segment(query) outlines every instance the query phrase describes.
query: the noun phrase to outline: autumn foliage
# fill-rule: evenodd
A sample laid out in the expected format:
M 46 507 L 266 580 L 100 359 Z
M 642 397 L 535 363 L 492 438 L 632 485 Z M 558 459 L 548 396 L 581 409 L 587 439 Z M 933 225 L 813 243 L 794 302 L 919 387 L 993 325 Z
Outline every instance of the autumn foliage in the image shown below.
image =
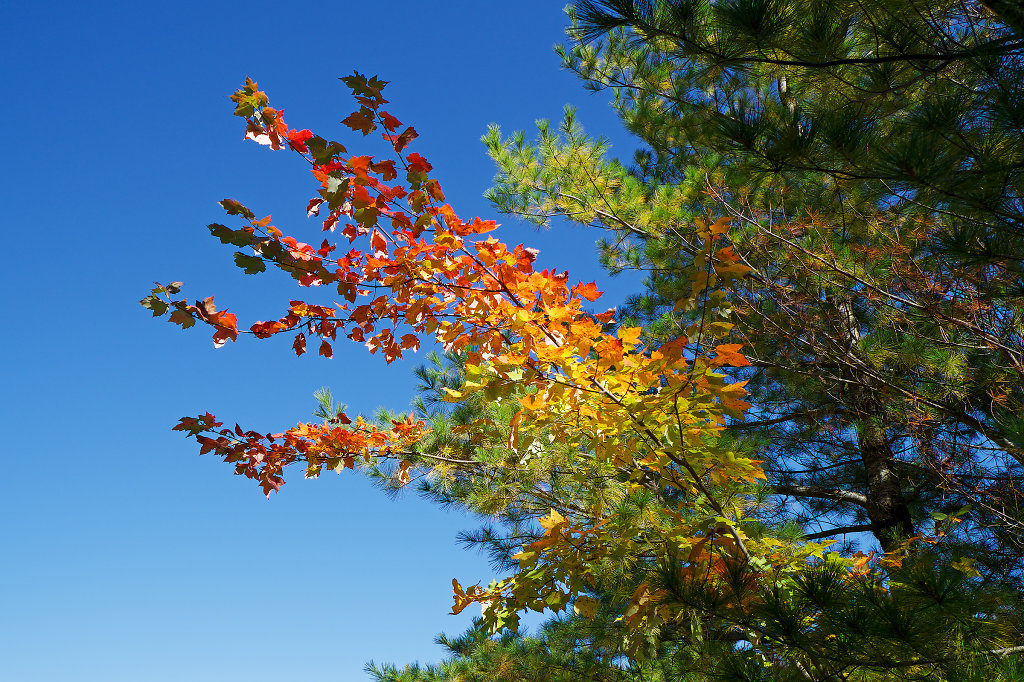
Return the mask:
M 342 122 L 364 136 L 379 133 L 394 152 L 391 159 L 349 154 L 343 144 L 289 126 L 251 79 L 231 97 L 251 139 L 274 150 L 289 149 L 309 163 L 317 192 L 305 210 L 319 221 L 323 237 L 300 242 L 234 199 L 220 202 L 236 226 L 209 225 L 213 237 L 238 248 L 234 262 L 250 275 L 275 267 L 291 277 L 299 289 L 331 300 L 330 304 L 293 296 L 278 317 L 241 328 L 233 314 L 216 309 L 212 297 L 192 302 L 180 297 L 181 283 L 158 285 L 141 304 L 184 328 L 205 323 L 218 347 L 245 334 L 260 339 L 287 334 L 297 355 L 313 350 L 328 359 L 343 336 L 392 362 L 428 343 L 463 356 L 466 381 L 448 396 L 454 403 L 478 396 L 515 405 L 514 416 L 504 424 L 484 417 L 461 429 L 461 436 L 484 449 L 502 449 L 508 457 L 460 458 L 419 448 L 429 429 L 412 415 L 382 425 L 341 413 L 322 423 L 302 423 L 283 433 L 269 434 L 224 425 L 211 414 L 183 418 L 175 428 L 197 438 L 203 453 L 215 453 L 270 494 L 284 485 L 286 468 L 297 467 L 308 477 L 392 459 L 398 482 L 407 482 L 414 471 L 430 476 L 455 469 L 467 475 L 496 476 L 525 465 L 521 456 L 543 434 L 561 453 L 543 462 L 564 476 L 601 490 L 584 505 L 552 500 L 549 512 L 535 519 L 543 534 L 517 554 L 519 571 L 486 587 L 454 585 L 455 613 L 475 601 L 492 627 L 515 625 L 519 610 L 574 607 L 579 614 L 592 615 L 596 605 L 586 596 L 602 563 L 673 556 L 678 579 L 724 575 L 737 560 L 767 576 L 798 568 L 829 543 L 782 543 L 751 520 L 763 474 L 758 461 L 724 448 L 716 438 L 729 419 L 741 419 L 746 408 L 744 383 L 729 380 L 722 368 L 747 366 L 739 344 L 728 342 L 727 305 L 729 284 L 747 273 L 727 240 L 727 219 L 698 222 L 695 229 L 701 250 L 695 260 L 692 290 L 676 306 L 702 311 L 697 321 L 667 344 L 648 345 L 637 327 L 615 327 L 614 310 L 592 313 L 588 307 L 602 295 L 594 283 L 572 283 L 567 273 L 535 267 L 537 252 L 522 245 L 511 247 L 493 236 L 498 226 L 493 221 L 461 218 L 448 203 L 427 159 L 407 149 L 418 133 L 384 110 L 383 81 L 357 74 L 344 79 L 360 107 Z M 660 604 L 656 587 L 640 584 L 624 616 L 632 623 L 665 622 L 679 615 Z M 623 500 L 657 494 L 661 503 L 642 515 L 621 516 Z

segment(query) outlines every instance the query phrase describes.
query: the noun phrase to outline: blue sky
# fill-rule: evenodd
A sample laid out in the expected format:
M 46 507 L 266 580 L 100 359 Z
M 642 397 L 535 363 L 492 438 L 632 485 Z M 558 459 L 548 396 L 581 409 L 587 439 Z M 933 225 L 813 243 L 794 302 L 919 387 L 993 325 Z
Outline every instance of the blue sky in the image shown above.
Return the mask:
M 491 121 L 508 131 L 532 128 L 536 117 L 558 118 L 564 104 L 575 104 L 589 129 L 617 136 L 618 126 L 605 97 L 586 93 L 552 53 L 566 20 L 558 2 L 402 2 L 387 3 L 11 3 L 0 8 L 0 76 L 8 134 L 3 153 L 2 223 L 9 240 L 0 296 L 4 489 L 0 509 L 5 549 L 0 558 L 0 678 L 14 681 L 359 680 L 366 660 L 429 661 L 439 657 L 432 636 L 465 628 L 471 614 L 449 617 L 451 577 L 470 583 L 493 576 L 483 559 L 457 548 L 454 534 L 475 522 L 457 513 L 444 513 L 410 496 L 391 502 L 354 475 L 292 480 L 270 501 L 216 458 L 199 458 L 194 443 L 169 430 L 179 416 L 207 411 L 264 431 L 282 430 L 311 415 L 314 389 L 327 385 L 356 412 L 408 406 L 413 361 L 387 367 L 356 344 L 337 346 L 335 360 L 292 356 L 286 344 L 243 342 L 215 351 L 206 331 L 181 332 L 136 305 L 155 281 L 184 280 L 190 297 L 216 294 L 218 303 L 250 321 L 277 315 L 292 291 L 280 277 L 248 278 L 231 265 L 231 250 L 210 237 L 204 226 L 222 217 L 216 201 L 233 196 L 297 234 L 318 232 L 302 211 L 311 192 L 310 179 L 293 158 L 244 141 L 227 97 L 247 75 L 259 81 L 291 125 L 354 141 L 337 122 L 351 109 L 339 77 L 356 70 L 390 79 L 391 111 L 421 132 L 414 148 L 432 161 L 450 200 L 463 215 L 494 216 L 481 196 L 494 172 L 478 139 Z M 568 267 L 576 278 L 605 280 L 595 263 L 594 236 L 564 226 L 543 234 L 509 223 L 501 236 L 540 247 L 542 265 Z

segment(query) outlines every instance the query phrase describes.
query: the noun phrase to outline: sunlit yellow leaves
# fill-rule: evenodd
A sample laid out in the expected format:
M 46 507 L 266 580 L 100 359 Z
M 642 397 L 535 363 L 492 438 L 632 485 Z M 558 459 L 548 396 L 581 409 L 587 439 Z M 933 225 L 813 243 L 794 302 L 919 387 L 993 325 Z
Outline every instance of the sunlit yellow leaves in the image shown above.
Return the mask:
M 542 517 L 537 521 L 542 527 L 551 533 L 555 532 L 555 530 L 566 524 L 566 518 L 560 514 L 557 510 L 552 509 L 550 514 L 546 517 Z
M 451 615 L 457 615 L 463 611 L 467 606 L 476 602 L 481 593 L 479 585 L 470 586 L 468 590 L 464 590 L 458 580 L 453 578 L 452 580 L 454 600 L 454 604 L 451 611 Z
M 643 329 L 636 327 L 625 327 L 620 328 L 617 335 L 620 341 L 629 346 L 635 346 L 638 342 Z
M 974 578 L 980 578 L 981 574 L 975 565 L 975 561 L 969 557 L 963 557 L 953 562 L 952 561 L 951 566 L 965 575 Z

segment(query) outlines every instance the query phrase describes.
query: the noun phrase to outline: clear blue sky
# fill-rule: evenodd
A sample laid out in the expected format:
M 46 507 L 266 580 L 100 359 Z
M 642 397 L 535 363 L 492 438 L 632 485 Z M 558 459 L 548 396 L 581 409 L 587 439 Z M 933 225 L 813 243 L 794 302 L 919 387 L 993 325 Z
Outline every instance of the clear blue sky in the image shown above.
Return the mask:
M 478 139 L 491 121 L 508 130 L 531 129 L 537 117 L 558 118 L 565 103 L 575 103 L 587 128 L 617 137 L 619 128 L 605 96 L 586 93 L 552 53 L 566 21 L 559 2 L 400 2 L 383 3 L 7 2 L 0 11 L 0 81 L 8 139 L 2 150 L 1 223 L 10 241 L 0 278 L 3 494 L 0 498 L 0 678 L 14 682 L 360 680 L 365 661 L 436 660 L 435 632 L 460 632 L 472 616 L 449 617 L 451 577 L 470 583 L 493 577 L 485 561 L 456 547 L 454 535 L 474 519 L 440 511 L 410 496 L 392 502 L 352 474 L 307 482 L 296 476 L 270 501 L 216 458 L 199 458 L 194 443 L 169 430 L 179 416 L 207 411 L 264 431 L 282 430 L 311 415 L 313 390 L 326 384 L 355 411 L 408 406 L 413 361 L 387 367 L 356 344 L 338 344 L 335 359 L 295 358 L 285 344 L 245 341 L 215 351 L 206 331 L 181 332 L 136 305 L 155 281 L 183 280 L 191 297 L 213 294 L 244 321 L 276 316 L 292 291 L 280 277 L 248 278 L 231 265 L 231 250 L 210 237 L 204 226 L 222 217 L 216 201 L 234 196 L 287 229 L 319 238 L 302 211 L 312 186 L 294 158 L 245 142 L 227 97 L 247 75 L 259 81 L 291 125 L 352 140 L 337 122 L 351 108 L 339 77 L 356 70 L 390 79 L 391 111 L 421 132 L 415 149 L 428 157 L 460 214 L 494 216 L 481 196 L 494 172 Z M 564 226 L 543 234 L 509 223 L 500 236 L 540 247 L 542 265 L 568 267 L 577 278 L 606 281 L 595 263 L 594 236 Z

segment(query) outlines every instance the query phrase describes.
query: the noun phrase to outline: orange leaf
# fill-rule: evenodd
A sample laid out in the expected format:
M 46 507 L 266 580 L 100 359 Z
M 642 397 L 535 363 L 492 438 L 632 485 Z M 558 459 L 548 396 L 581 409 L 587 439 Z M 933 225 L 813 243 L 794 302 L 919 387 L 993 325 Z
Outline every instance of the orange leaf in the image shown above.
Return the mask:
M 597 289 L 596 283 L 592 282 L 584 284 L 581 281 L 573 290 L 575 294 L 589 301 L 594 301 L 604 293 Z
M 722 217 L 715 221 L 709 228 L 710 233 L 713 235 L 718 235 L 725 234 L 728 230 L 730 219 L 727 217 Z
M 716 358 L 714 364 L 720 366 L 728 366 L 737 367 L 752 366 L 748 359 L 737 351 L 743 347 L 743 344 L 721 344 L 715 347 Z

